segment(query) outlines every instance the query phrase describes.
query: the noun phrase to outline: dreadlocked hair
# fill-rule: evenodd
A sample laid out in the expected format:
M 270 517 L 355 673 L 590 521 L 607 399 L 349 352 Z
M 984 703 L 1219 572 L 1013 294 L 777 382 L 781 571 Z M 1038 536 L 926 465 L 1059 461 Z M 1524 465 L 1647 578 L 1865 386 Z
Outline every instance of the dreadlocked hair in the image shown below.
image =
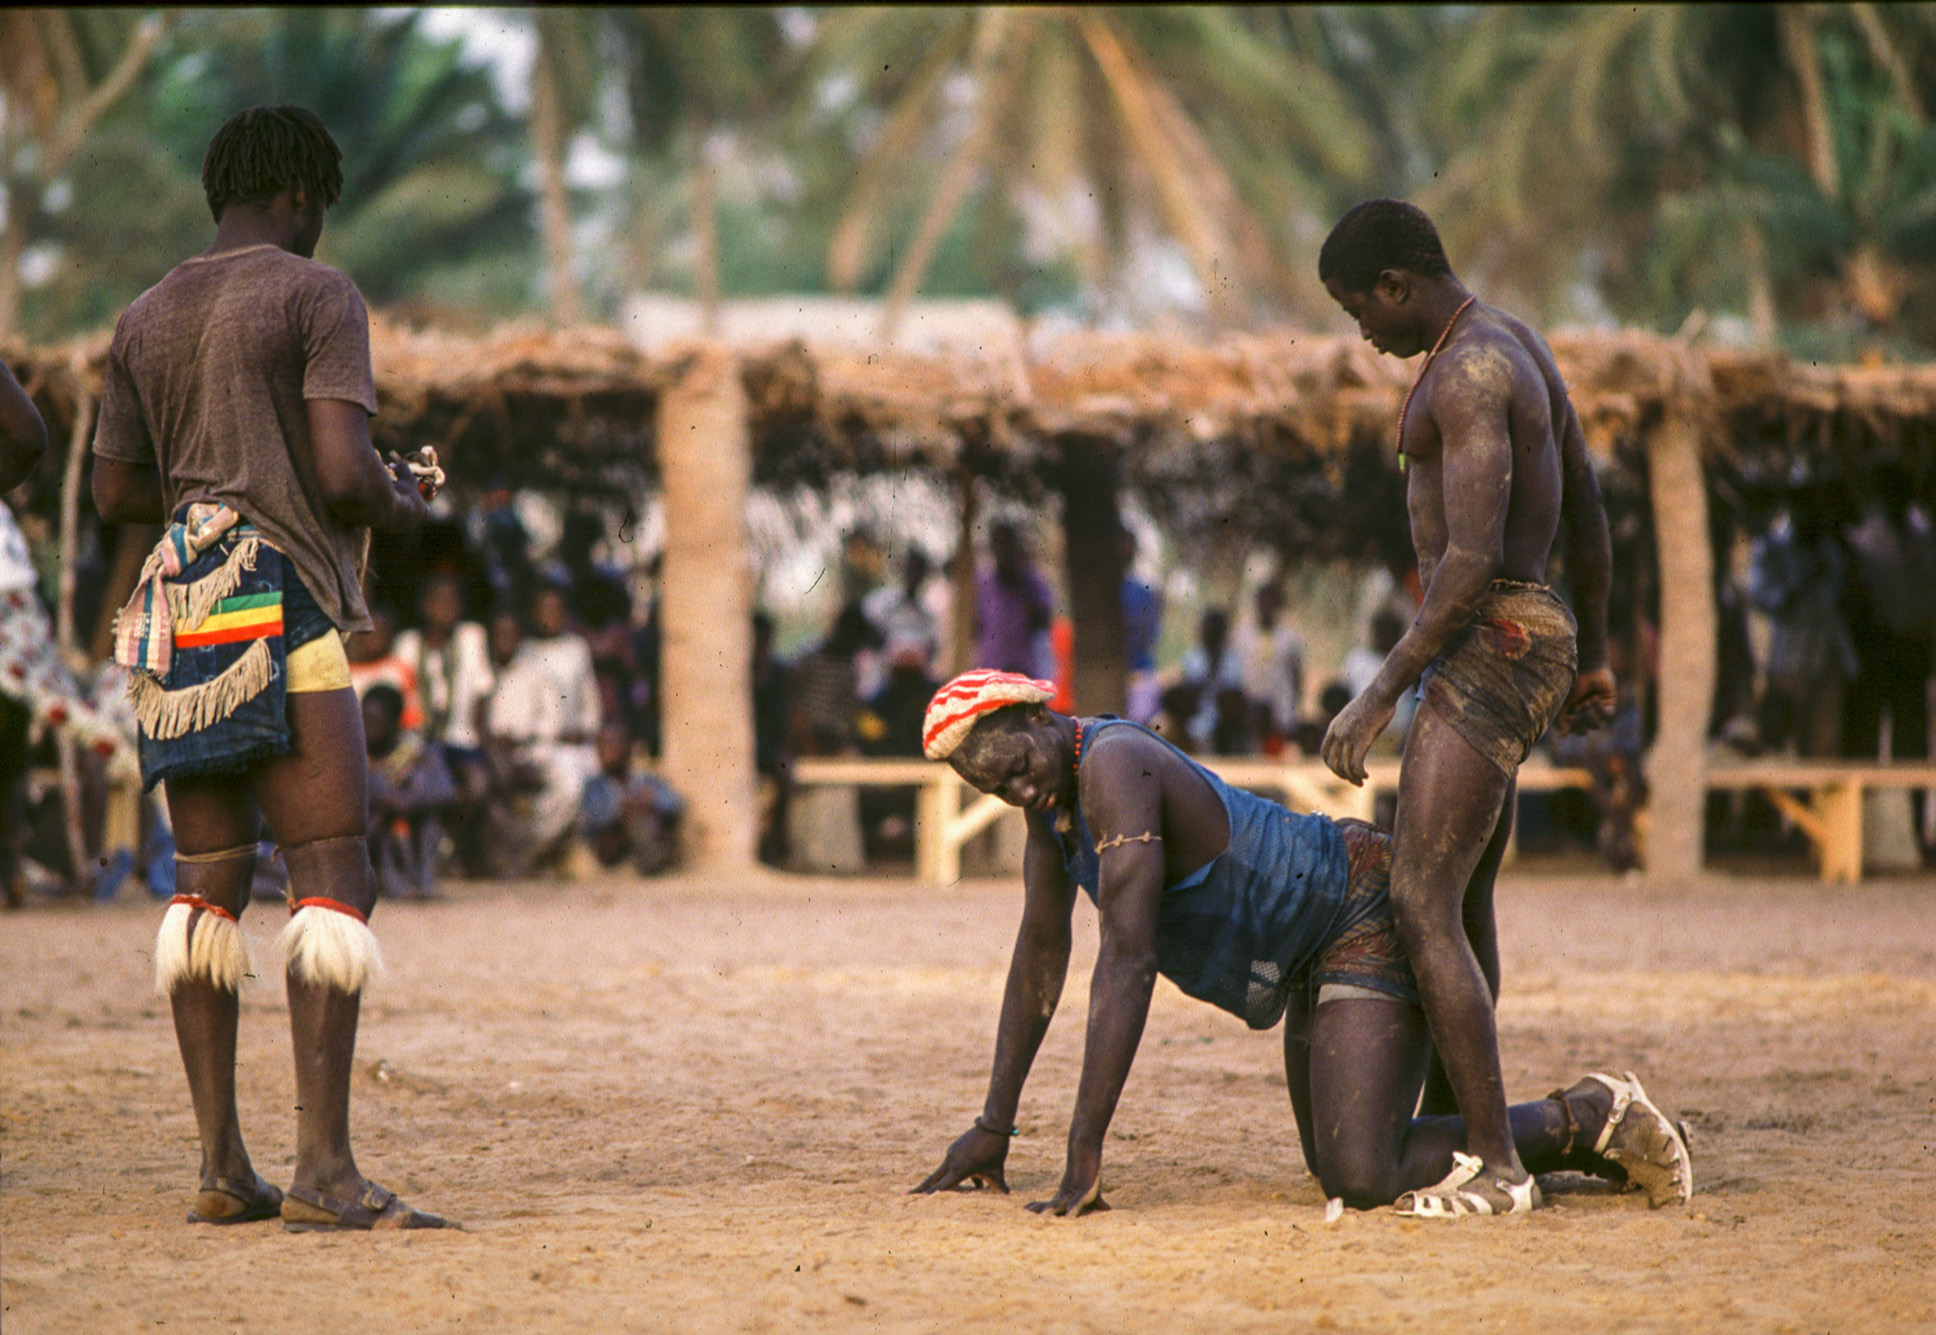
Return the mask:
M 235 115 L 221 127 L 209 144 L 203 166 L 202 181 L 211 213 L 218 222 L 231 202 L 266 203 L 285 190 L 296 186 L 313 196 L 319 196 L 325 207 L 336 204 L 342 188 L 341 153 L 322 121 L 310 111 L 296 106 L 255 107 Z
M 1357 204 L 1344 215 L 1322 245 L 1319 257 L 1319 277 L 1325 283 L 1335 279 L 1346 292 L 1370 292 L 1385 269 L 1403 269 L 1428 278 L 1449 278 L 1452 272 L 1438 235 L 1427 215 L 1413 204 L 1391 199 L 1376 199 Z

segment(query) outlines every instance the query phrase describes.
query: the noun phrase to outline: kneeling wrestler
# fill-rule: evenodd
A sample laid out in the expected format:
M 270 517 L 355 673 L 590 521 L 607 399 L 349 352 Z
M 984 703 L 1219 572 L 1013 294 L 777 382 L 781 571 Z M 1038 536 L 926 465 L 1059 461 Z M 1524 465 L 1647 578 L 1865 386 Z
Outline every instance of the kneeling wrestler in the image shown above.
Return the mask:
M 1083 1062 L 1061 1183 L 1053 1197 L 1028 1208 L 1062 1215 L 1102 1208 L 1101 1147 L 1141 1037 L 1157 974 L 1260 1030 L 1285 1019 L 1285 1070 L 1306 1163 L 1329 1197 L 1361 1210 L 1395 1203 L 1401 1213 L 1490 1214 L 1495 1190 L 1538 1196 L 1535 1182 L 1462 1191 L 1480 1173 L 1457 1116 L 1414 1116 L 1431 1055 L 1429 1033 L 1389 907 L 1390 836 L 1361 822 L 1301 814 L 1227 784 L 1147 728 L 1114 717 L 1076 718 L 1049 710 L 1053 684 L 1007 673 L 977 669 L 938 690 L 924 720 L 926 756 L 947 761 L 968 784 L 1027 811 L 1024 908 L 1001 1010 L 992 1075 L 982 1112 L 915 1192 L 929 1193 L 971 1182 L 1006 1192 L 1005 1163 L 1021 1091 L 1065 983 L 1078 887 L 1098 906 L 1100 934 Z M 1590 1074 L 1563 1092 L 1509 1110 L 1518 1153 L 1532 1173 L 1577 1170 L 1639 1186 L 1654 1206 L 1690 1198 L 1692 1174 L 1683 1130 L 1653 1103 L 1633 1076 Z

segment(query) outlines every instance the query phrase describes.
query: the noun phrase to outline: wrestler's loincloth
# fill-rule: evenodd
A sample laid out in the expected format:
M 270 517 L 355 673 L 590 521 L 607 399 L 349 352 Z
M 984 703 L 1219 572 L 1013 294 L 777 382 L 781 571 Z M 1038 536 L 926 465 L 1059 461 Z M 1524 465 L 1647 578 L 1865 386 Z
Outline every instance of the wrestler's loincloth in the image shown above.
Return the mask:
M 1357 820 L 1339 820 L 1338 824 L 1345 840 L 1349 866 L 1345 898 L 1351 924 L 1328 945 L 1310 972 L 1313 993 L 1329 984 L 1361 987 L 1414 1003 L 1419 1000 L 1415 979 L 1395 929 L 1389 897 L 1393 845 L 1389 833 Z
M 1471 622 L 1427 668 L 1419 696 L 1466 741 L 1510 778 L 1557 714 L 1575 680 L 1577 669 L 1577 625 L 1564 603 L 1545 586 L 1496 579 L 1483 596 Z
M 129 693 L 139 726 L 139 757 L 145 790 L 166 779 L 240 771 L 293 749 L 286 711 L 286 692 L 304 687 L 291 676 L 320 657 L 313 646 L 326 639 L 336 641 L 334 626 L 302 584 L 291 563 L 252 526 L 225 507 L 202 503 L 183 507 L 146 564 L 136 591 L 116 623 L 116 660 L 130 669 Z

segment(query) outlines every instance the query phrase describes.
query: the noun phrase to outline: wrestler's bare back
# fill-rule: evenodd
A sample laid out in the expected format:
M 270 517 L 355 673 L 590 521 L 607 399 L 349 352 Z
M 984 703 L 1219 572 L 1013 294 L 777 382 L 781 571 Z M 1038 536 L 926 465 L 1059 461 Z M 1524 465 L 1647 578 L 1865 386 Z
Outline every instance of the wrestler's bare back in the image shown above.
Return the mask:
M 1404 426 L 1408 513 L 1422 588 L 1428 589 L 1455 527 L 1497 537 L 1500 578 L 1543 584 L 1561 516 L 1562 474 L 1560 447 L 1569 419 L 1569 400 L 1549 348 L 1529 327 L 1506 313 L 1475 302 L 1416 388 Z M 1508 494 L 1502 519 L 1497 513 L 1495 487 L 1446 489 L 1447 448 L 1490 455 L 1510 450 L 1510 460 L 1482 457 L 1463 461 L 1495 479 L 1504 476 Z M 1468 424 L 1462 439 L 1445 442 L 1439 421 L 1449 417 Z

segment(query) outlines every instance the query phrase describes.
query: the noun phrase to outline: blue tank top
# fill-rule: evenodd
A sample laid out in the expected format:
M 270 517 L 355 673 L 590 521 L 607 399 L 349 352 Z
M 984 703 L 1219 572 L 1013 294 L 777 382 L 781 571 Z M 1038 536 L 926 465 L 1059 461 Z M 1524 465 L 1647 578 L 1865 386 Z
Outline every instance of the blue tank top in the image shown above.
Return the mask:
M 1091 745 L 1107 728 L 1134 727 L 1177 753 L 1210 784 L 1224 805 L 1230 830 L 1229 847 L 1205 865 L 1163 891 L 1156 940 L 1158 970 L 1184 992 L 1238 1016 L 1254 1029 L 1267 1029 L 1281 1017 L 1292 988 L 1345 927 L 1348 860 L 1342 833 L 1328 817 L 1293 812 L 1276 803 L 1229 785 L 1149 729 L 1105 715 L 1084 725 L 1084 740 Z M 1030 813 L 1028 819 L 1043 822 L 1062 846 L 1066 871 L 1094 902 L 1099 894 L 1099 856 L 1078 799 L 1071 836 L 1055 834 L 1049 813 Z

